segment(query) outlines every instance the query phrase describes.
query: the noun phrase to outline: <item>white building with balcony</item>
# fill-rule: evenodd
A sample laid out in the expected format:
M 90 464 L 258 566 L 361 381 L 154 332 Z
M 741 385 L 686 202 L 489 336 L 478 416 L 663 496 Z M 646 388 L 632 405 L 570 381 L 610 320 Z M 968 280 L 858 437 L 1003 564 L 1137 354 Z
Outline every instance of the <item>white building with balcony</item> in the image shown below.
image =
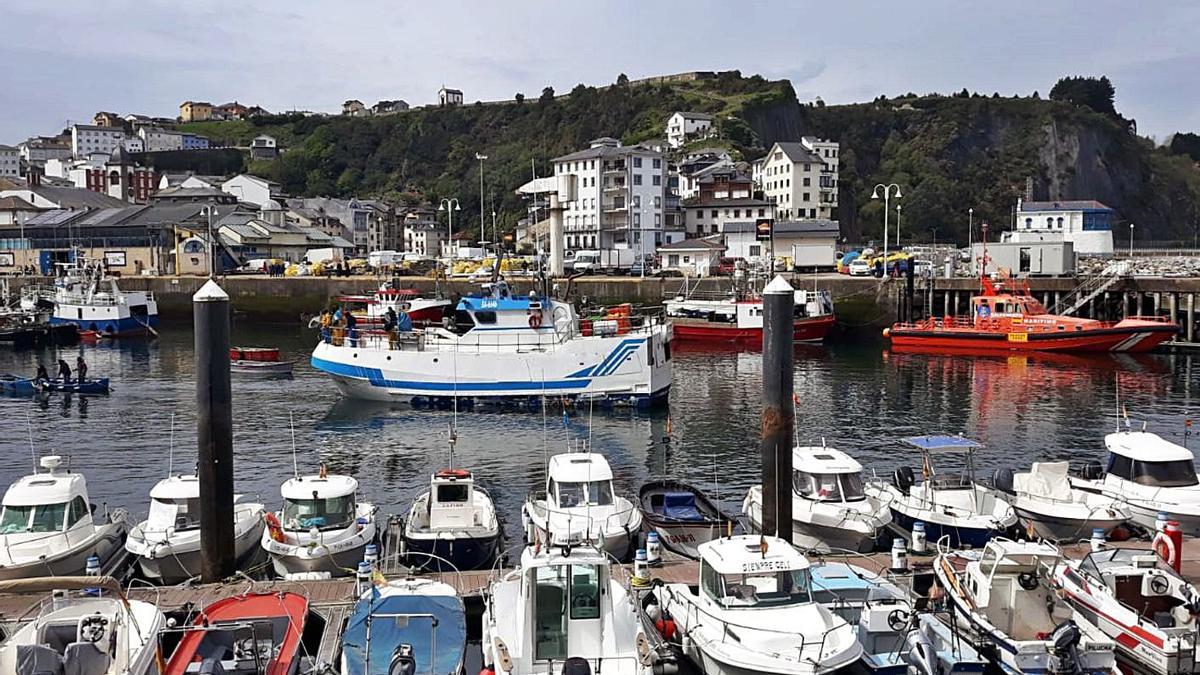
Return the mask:
M 753 163 L 753 179 L 766 198 L 776 204 L 777 217 L 784 220 L 814 218 L 836 220 L 838 201 L 838 173 L 840 149 L 838 143 L 812 137 L 805 137 L 799 142 L 776 142 L 766 156 Z
M 712 135 L 715 131 L 714 127 L 715 117 L 709 114 L 693 112 L 675 112 L 668 119 L 666 125 L 666 136 L 669 147 L 677 148 L 692 140 L 706 138 Z
M 82 125 L 71 126 L 71 148 L 72 156 L 76 158 L 83 158 L 94 153 L 109 155 L 116 149 L 122 146 L 126 135 L 121 127 Z
M 605 137 L 591 141 L 590 148 L 553 159 L 555 176 L 572 175 L 576 178 L 576 200 L 565 203 L 564 220 L 565 245 L 568 250 L 625 248 L 650 252 L 663 242 L 664 208 L 666 177 L 666 160 L 660 152 L 641 146 L 622 146 L 617 139 Z
M 0 145 L 0 177 L 17 178 L 20 174 L 20 152 L 18 148 L 4 145 Z

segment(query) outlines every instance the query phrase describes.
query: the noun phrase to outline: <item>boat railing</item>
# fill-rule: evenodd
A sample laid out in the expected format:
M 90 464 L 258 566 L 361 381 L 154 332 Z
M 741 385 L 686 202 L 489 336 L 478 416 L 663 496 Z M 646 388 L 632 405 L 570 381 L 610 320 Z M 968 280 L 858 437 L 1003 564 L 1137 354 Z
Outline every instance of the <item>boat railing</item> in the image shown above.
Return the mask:
M 704 608 L 697 602 L 689 598 L 682 600 L 676 599 L 676 604 L 685 605 L 688 616 L 685 623 L 689 628 L 700 625 L 699 618 L 704 617 L 707 626 L 720 626 L 721 633 L 719 639 L 714 640 L 721 643 L 732 642 L 744 648 L 759 652 L 763 649 L 759 643 L 745 644 L 738 631 L 743 630 L 747 632 L 766 633 L 800 640 L 800 644 L 796 649 L 796 661 L 814 660 L 811 654 L 806 655 L 805 651 L 814 648 L 818 649 L 815 660 L 818 664 L 826 656 L 826 645 L 830 635 L 838 630 L 840 626 L 831 627 L 821 633 L 819 639 L 811 638 L 798 631 L 795 626 L 773 628 L 731 621 Z M 673 596 L 677 593 L 669 584 L 661 587 L 667 595 Z M 775 650 L 775 655 L 783 657 L 788 653 L 783 650 Z
M 550 525 L 551 517 L 556 516 L 564 518 L 568 521 L 567 530 L 567 538 L 571 537 L 573 528 L 570 521 L 575 520 L 582 521 L 585 529 L 584 539 L 595 535 L 591 530 L 591 523 L 599 520 L 602 524 L 601 532 L 623 529 L 628 531 L 628 519 L 634 512 L 638 511 L 638 507 L 631 502 L 627 508 L 621 508 L 602 518 L 588 513 L 581 513 L 575 510 L 564 510 L 552 505 L 544 490 L 536 490 L 529 493 L 527 501 L 535 513 L 545 518 L 547 529 L 552 535 L 554 534 Z M 587 510 L 587 504 L 572 508 Z M 594 506 L 594 508 L 608 508 L 605 506 Z
M 931 330 L 961 328 L 975 328 L 974 317 L 960 316 L 947 316 L 945 317 L 929 317 L 923 320 L 912 322 L 902 322 L 895 324 L 895 327 L 919 330 Z

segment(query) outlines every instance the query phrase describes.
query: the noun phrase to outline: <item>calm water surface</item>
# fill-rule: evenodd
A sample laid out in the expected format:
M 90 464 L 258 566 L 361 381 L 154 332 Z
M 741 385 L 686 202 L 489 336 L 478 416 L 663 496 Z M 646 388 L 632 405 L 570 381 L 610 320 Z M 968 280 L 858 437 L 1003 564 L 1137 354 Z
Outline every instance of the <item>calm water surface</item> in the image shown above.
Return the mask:
M 850 452 L 870 470 L 886 476 L 896 465 L 920 463 L 893 439 L 917 433 L 962 433 L 987 444 L 978 462 L 986 468 L 1027 466 L 1034 460 L 1100 458 L 1105 434 L 1116 425 L 1116 389 L 1134 422 L 1182 443 L 1185 420 L 1196 411 L 1200 356 L 978 357 L 886 353 L 879 345 L 831 346 L 796 350 L 795 385 L 798 396 L 797 439 L 803 443 L 826 443 Z M 543 481 L 544 458 L 584 439 L 608 457 L 622 492 L 633 498 L 641 481 L 664 473 L 699 484 L 736 513 L 746 488 L 757 479 L 761 368 L 760 354 L 676 345 L 675 382 L 668 411 L 573 411 L 569 413 L 493 412 L 459 414 L 457 463 L 471 468 L 492 491 L 514 542 L 524 495 Z M 293 458 L 289 415 L 294 416 L 299 470 L 315 471 L 320 462 L 360 480 L 362 497 L 380 505 L 385 513 L 402 513 L 447 459 L 447 432 L 453 413 L 341 399 L 327 378 L 307 365 L 313 333 L 293 326 L 234 326 L 236 344 L 279 345 L 296 361 L 295 379 L 278 381 L 233 378 L 237 492 L 277 506 L 279 484 L 291 475 Z M 106 397 L 52 396 L 45 402 L 0 397 L 0 483 L 7 485 L 30 469 L 30 433 L 35 452 L 67 454 L 73 468 L 86 473 L 93 501 L 145 514 L 150 487 L 167 473 L 174 415 L 175 472 L 195 466 L 194 339 L 188 324 L 166 324 L 161 339 L 61 349 L 69 363 L 82 352 L 94 374 L 111 376 L 116 391 Z M 51 369 L 60 352 L 0 352 L 0 372 L 32 374 L 40 357 Z

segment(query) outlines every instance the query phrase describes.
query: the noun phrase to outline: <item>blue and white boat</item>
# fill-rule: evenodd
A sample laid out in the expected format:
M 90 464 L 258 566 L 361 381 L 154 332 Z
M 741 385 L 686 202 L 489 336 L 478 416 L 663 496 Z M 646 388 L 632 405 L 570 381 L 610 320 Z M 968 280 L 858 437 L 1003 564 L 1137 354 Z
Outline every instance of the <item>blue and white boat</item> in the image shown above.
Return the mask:
M 342 639 L 341 674 L 346 675 L 456 675 L 463 672 L 467 634 L 464 604 L 451 585 L 429 579 L 404 579 L 369 588 L 356 604 Z
M 76 326 L 78 330 L 95 331 L 107 337 L 130 336 L 152 334 L 158 322 L 158 309 L 153 293 L 146 291 L 124 291 L 119 288 L 115 279 L 107 275 L 101 265 L 83 258 L 77 258 L 75 262 L 66 265 L 52 292 L 45 295 L 55 304 L 50 319 L 52 325 L 68 324 Z
M 1005 533 L 1018 522 L 1013 509 L 995 488 L 976 482 L 974 474 L 974 452 L 983 446 L 974 441 L 960 436 L 935 436 L 906 437 L 905 443 L 918 449 L 922 458 L 922 480 L 917 482 L 911 468 L 903 465 L 895 470 L 891 483 L 873 479 L 866 487 L 866 493 L 891 509 L 894 524 L 909 533 L 916 522 L 923 522 L 928 539 L 937 543 L 947 537 L 949 547 L 981 547 L 994 536 Z M 963 454 L 965 466 L 958 472 L 939 472 L 934 469 L 933 455 Z
M 535 400 L 541 397 L 594 399 L 602 402 L 644 404 L 665 399 L 672 381 L 669 323 L 625 316 L 602 321 L 581 321 L 570 303 L 535 295 L 513 296 L 504 281 L 485 286 L 482 294 L 462 298 L 441 326 L 394 334 L 371 330 L 327 329 L 312 354 L 312 366 L 329 374 L 342 394 L 350 397 L 386 401 L 408 400 L 417 403 L 457 398 L 466 402 L 482 399 Z

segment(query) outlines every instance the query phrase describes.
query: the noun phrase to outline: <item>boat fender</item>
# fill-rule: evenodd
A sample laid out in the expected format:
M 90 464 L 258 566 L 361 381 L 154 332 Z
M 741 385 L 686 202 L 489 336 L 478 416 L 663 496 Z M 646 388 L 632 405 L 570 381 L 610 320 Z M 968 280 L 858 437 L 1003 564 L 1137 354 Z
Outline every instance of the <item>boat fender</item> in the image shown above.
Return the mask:
M 486 666 L 479 671 L 479 675 L 495 675 L 495 671 L 494 667 Z
M 1014 476 L 1013 471 L 1009 468 L 1002 468 L 996 470 L 993 474 L 993 484 L 995 488 L 1010 495 L 1015 495 L 1014 484 Z
M 663 616 L 658 619 L 655 623 L 656 630 L 664 640 L 673 641 L 677 633 L 677 626 L 670 614 L 664 611 Z
M 1037 577 L 1033 574 L 1028 572 L 1022 572 L 1017 576 L 1018 585 L 1023 589 L 1029 591 L 1035 590 L 1039 584 Z
M 901 493 L 907 495 L 910 488 L 915 484 L 915 477 L 911 468 L 907 466 L 903 466 L 896 468 L 893 474 L 893 484 Z
M 528 325 L 533 329 L 537 329 L 541 327 L 542 323 L 541 311 L 537 312 L 530 312 L 528 320 Z

